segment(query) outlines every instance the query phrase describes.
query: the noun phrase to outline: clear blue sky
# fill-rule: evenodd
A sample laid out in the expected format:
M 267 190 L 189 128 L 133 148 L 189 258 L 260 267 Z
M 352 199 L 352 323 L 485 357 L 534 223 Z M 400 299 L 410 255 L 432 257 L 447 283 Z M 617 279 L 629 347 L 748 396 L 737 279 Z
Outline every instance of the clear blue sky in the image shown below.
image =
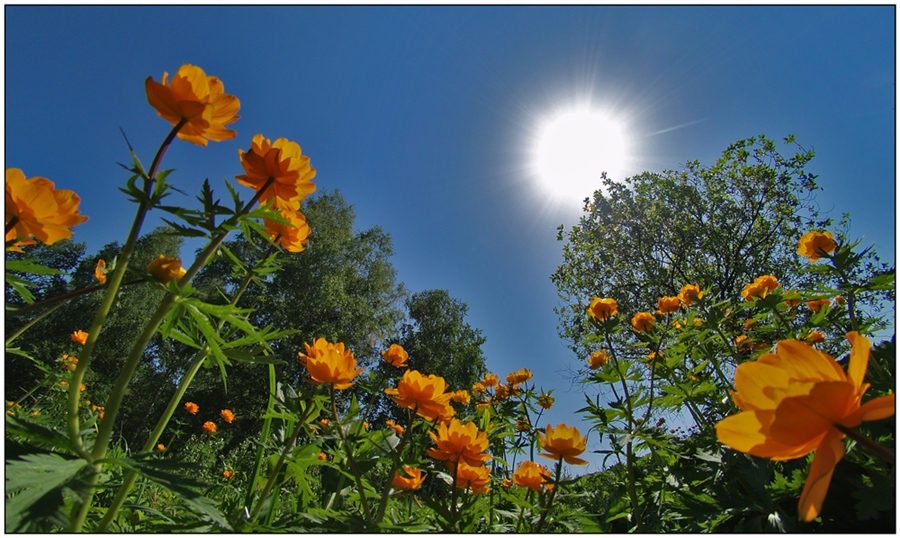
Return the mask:
M 469 322 L 485 331 L 488 368 L 502 376 L 519 367 L 531 368 L 539 385 L 555 389 L 557 403 L 548 418 L 589 428 L 573 414 L 584 402 L 577 385 L 571 392 L 565 371 L 581 365 L 556 334 L 556 293 L 549 277 L 561 260 L 561 245 L 555 239 L 558 224 L 574 225 L 579 215 L 573 205 L 550 204 L 529 170 L 536 123 L 550 111 L 585 100 L 628 117 L 633 150 L 626 174 L 680 168 L 688 159 L 710 164 L 730 142 L 763 133 L 778 141 L 790 133 L 818 154 L 808 168 L 819 175 L 821 208 L 853 214 L 852 235 L 874 244 L 885 259 L 893 260 L 895 237 L 895 7 L 132 7 L 6 6 L 6 166 L 21 168 L 28 177 L 40 175 L 80 194 L 88 222 L 75 228 L 74 240 L 87 242 L 89 253 L 125 235 L 135 210 L 116 189 L 127 176 L 115 163 L 127 161 L 120 126 L 146 164 L 170 127 L 147 103 L 143 81 L 191 62 L 219 78 L 242 101 L 236 139 L 201 147 L 178 141 L 168 152 L 163 167 L 177 169 L 172 181 L 192 195 L 206 176 L 226 194 L 220 180 L 241 173 L 237 152 L 257 133 L 296 141 L 311 158 L 319 189 L 339 189 L 356 209 L 360 228 L 381 225 L 393 238 L 398 276 L 413 291 L 442 287 L 469 305 Z M 588 448 L 599 448 L 593 434 Z

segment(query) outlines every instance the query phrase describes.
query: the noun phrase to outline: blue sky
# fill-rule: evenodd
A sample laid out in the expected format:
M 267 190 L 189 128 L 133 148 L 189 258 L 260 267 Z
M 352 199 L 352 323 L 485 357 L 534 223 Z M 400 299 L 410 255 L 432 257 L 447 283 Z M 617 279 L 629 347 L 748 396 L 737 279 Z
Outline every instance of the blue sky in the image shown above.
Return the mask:
M 143 81 L 191 62 L 219 78 L 242 101 L 236 139 L 200 147 L 179 141 L 170 148 L 163 167 L 177 169 L 171 180 L 191 194 L 207 176 L 225 195 L 221 180 L 241 173 L 237 152 L 257 133 L 297 141 L 316 169 L 319 189 L 339 189 L 357 211 L 359 228 L 381 225 L 393 238 L 398 277 L 413 291 L 444 287 L 469 305 L 469 322 L 484 331 L 489 368 L 500 375 L 524 366 L 558 398 L 548 420 L 590 427 L 573 414 L 584 402 L 577 386 L 571 392 L 566 371 L 582 366 L 556 334 L 556 293 L 549 277 L 562 259 L 555 228 L 577 222 L 578 203 L 554 203 L 532 175 L 532 152 L 538 126 L 550 113 L 588 101 L 626 120 L 632 148 L 624 174 L 680 168 L 689 159 L 711 164 L 730 142 L 763 133 L 778 141 L 789 134 L 818 153 L 808 168 L 819 175 L 818 202 L 836 218 L 848 211 L 853 217 L 851 233 L 892 261 L 895 241 L 895 7 L 462 7 L 286 7 L 135 7 L 5 6 L 6 166 L 21 168 L 28 177 L 40 175 L 80 194 L 88 222 L 75 228 L 75 241 L 87 241 L 89 253 L 126 234 L 134 209 L 117 190 L 126 175 L 115 163 L 127 161 L 120 126 L 146 164 L 171 127 L 147 104 Z

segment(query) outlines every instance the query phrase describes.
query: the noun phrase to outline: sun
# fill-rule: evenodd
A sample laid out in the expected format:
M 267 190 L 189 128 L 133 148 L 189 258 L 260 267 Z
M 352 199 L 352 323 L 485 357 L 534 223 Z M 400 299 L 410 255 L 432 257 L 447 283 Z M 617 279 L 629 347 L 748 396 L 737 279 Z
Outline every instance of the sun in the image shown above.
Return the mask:
M 553 197 L 572 200 L 579 202 L 601 187 L 601 176 L 604 171 L 612 179 L 620 180 L 626 161 L 629 148 L 624 124 L 607 111 L 585 107 L 565 110 L 548 117 L 539 127 L 534 148 L 534 171 L 543 189 Z

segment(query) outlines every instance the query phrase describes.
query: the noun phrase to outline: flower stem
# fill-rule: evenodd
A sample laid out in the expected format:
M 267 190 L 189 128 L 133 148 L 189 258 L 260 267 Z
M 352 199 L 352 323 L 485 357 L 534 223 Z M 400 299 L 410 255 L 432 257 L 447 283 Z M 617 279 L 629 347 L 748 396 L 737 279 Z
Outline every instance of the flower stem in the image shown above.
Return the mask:
M 868 449 L 874 454 L 888 462 L 891 463 L 895 462 L 895 452 L 876 443 L 853 428 L 849 428 L 836 423 L 835 427 L 840 431 L 855 441 Z
M 45 299 L 22 307 L 14 310 L 8 310 L 6 313 L 7 317 L 15 317 L 57 302 L 66 300 L 104 288 L 106 285 L 98 284 L 76 290 L 57 296 Z M 143 282 L 145 279 L 136 279 L 121 284 L 119 288 Z
M 341 437 L 347 452 L 347 458 L 351 466 L 357 485 L 360 496 L 360 500 L 368 526 L 370 531 L 374 531 L 374 525 L 368 505 L 362 480 L 354 458 L 352 449 L 347 438 L 338 415 L 336 406 L 335 389 L 333 385 L 331 387 L 331 400 L 333 415 Z
M 562 463 L 562 458 L 558 461 L 555 474 L 554 485 L 553 489 L 550 491 L 547 504 L 538 522 L 535 533 L 541 533 L 542 528 L 548 514 L 549 514 L 557 489 L 559 489 L 559 483 L 561 475 Z
M 5 235 L 9 233 L 15 226 L 18 222 L 20 218 L 16 215 L 14 215 L 10 220 L 10 221 L 6 223 L 5 230 Z
M 410 414 L 409 421 L 403 437 L 398 445 L 393 457 L 392 467 L 387 476 L 386 482 L 376 514 L 375 519 L 375 524 L 380 523 L 384 515 L 389 496 L 389 492 L 394 474 L 398 469 L 404 448 L 411 435 L 412 428 L 416 413 L 416 408 Z
M 12 335 L 5 340 L 5 345 L 8 346 L 19 336 L 36 323 L 56 310 L 61 307 L 65 303 L 60 303 L 47 310 L 28 322 L 22 327 Z
M 263 459 L 265 450 L 265 443 L 268 438 L 271 427 L 272 418 L 271 416 L 274 411 L 275 394 L 277 389 L 275 368 L 274 364 L 269 364 L 269 399 L 267 407 L 267 416 L 264 421 L 262 430 L 260 436 L 260 443 L 257 449 L 256 458 L 254 469 L 251 480 L 249 481 L 248 488 L 244 504 L 246 508 L 252 504 L 253 496 Z

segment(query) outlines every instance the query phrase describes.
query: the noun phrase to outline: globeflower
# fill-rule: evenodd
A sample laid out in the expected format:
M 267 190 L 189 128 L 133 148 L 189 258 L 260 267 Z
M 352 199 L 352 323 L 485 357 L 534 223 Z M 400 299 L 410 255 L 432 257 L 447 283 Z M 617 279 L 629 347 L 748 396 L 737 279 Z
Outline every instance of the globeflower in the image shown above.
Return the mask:
M 666 314 L 673 313 L 679 310 L 681 306 L 681 300 L 676 296 L 664 296 L 658 300 L 658 305 L 657 314 Z
M 751 283 L 745 286 L 741 293 L 742 297 L 747 301 L 753 301 L 759 298 L 765 298 L 767 294 L 775 290 L 779 285 L 779 284 L 775 276 L 769 275 L 765 275 L 758 277 Z
M 98 259 L 94 272 L 94 275 L 101 285 L 106 283 L 107 279 L 106 268 L 106 262 L 102 259 Z
M 856 331 L 846 334 L 852 345 L 847 372 L 830 356 L 796 340 L 779 341 L 775 353 L 765 354 L 755 361 L 740 364 L 735 373 L 733 401 L 742 411 L 715 424 L 719 441 L 737 451 L 778 461 L 800 458 L 816 451 L 799 502 L 799 518 L 808 522 L 819 515 L 835 466 L 846 452 L 842 440 L 846 433 L 866 421 L 882 419 L 894 415 L 894 395 L 881 396 L 861 405 L 861 399 L 870 384 L 863 383 L 870 353 L 870 341 Z
M 42 177 L 34 177 L 26 179 L 22 170 L 15 168 L 6 168 L 6 210 L 5 220 L 6 230 L 5 239 L 6 243 L 13 242 L 9 249 L 19 251 L 18 246 L 36 244 L 36 240 L 49 245 L 64 239 L 69 239 L 73 236 L 70 227 L 83 223 L 89 217 L 80 215 L 78 208 L 81 199 L 71 190 L 55 189 L 54 182 Z
M 471 422 L 464 425 L 457 419 L 453 418 L 449 425 L 442 423 L 438 426 L 438 431 L 437 435 L 432 431 L 427 432 L 438 447 L 426 449 L 426 452 L 429 456 L 447 463 L 461 461 L 473 466 L 482 466 L 491 456 L 483 452 L 488 449 L 488 441 L 486 433 L 479 431 L 475 423 Z
M 576 427 L 570 427 L 564 424 L 559 424 L 556 428 L 548 424 L 546 427 L 546 433 L 538 432 L 541 448 L 547 452 L 541 454 L 541 456 L 559 461 L 563 460 L 572 465 L 586 465 L 588 461 L 576 457 L 583 453 L 586 449 L 587 436 L 581 437 L 580 433 Z
M 609 359 L 607 353 L 603 350 L 598 350 L 590 355 L 588 362 L 591 370 L 595 370 L 608 363 Z
M 392 397 L 395 403 L 404 408 L 413 409 L 416 414 L 428 420 L 434 420 L 444 417 L 451 417 L 456 413 L 449 404 L 454 392 L 446 392 L 447 386 L 444 378 L 433 375 L 426 376 L 415 370 L 408 370 L 404 374 L 396 388 L 385 389 L 385 393 Z
M 817 313 L 822 307 L 830 305 L 830 299 L 821 299 L 819 300 L 807 301 L 807 306 L 813 313 Z
M 531 379 L 533 376 L 532 372 L 528 368 L 523 368 L 518 370 L 507 375 L 506 379 L 509 384 L 520 384 Z
M 145 80 L 145 87 L 149 104 L 157 110 L 158 115 L 175 125 L 183 121 L 187 121 L 177 134 L 180 139 L 206 147 L 208 140 L 218 141 L 229 140 L 236 136 L 236 132 L 224 127 L 240 118 L 237 114 L 240 107 L 240 101 L 234 96 L 224 93 L 224 84 L 216 77 L 207 75 L 201 68 L 187 64 L 180 67 L 168 85 L 168 73 L 164 72 L 161 83 L 156 83 L 150 76 Z
M 186 270 L 182 268 L 180 259 L 160 255 L 148 264 L 147 268 L 147 272 L 151 274 L 156 280 L 166 285 L 173 280 L 179 279 L 186 274 Z
M 303 251 L 308 240 L 311 229 L 307 223 L 304 215 L 298 211 L 282 209 L 280 212 L 281 216 L 289 222 L 286 224 L 264 218 L 263 223 L 266 233 L 272 242 L 281 246 L 286 250 L 290 252 L 299 252 Z
M 499 382 L 499 377 L 495 374 L 489 373 L 484 376 L 482 383 L 485 387 L 491 387 L 496 386 Z
M 545 467 L 530 460 L 526 460 L 521 463 L 513 474 L 513 481 L 517 486 L 528 488 L 536 492 L 540 491 L 544 483 L 550 481 L 552 478 Z
M 83 346 L 88 338 L 89 334 L 87 332 L 80 330 L 76 330 L 69 336 L 73 342 Z
M 426 474 L 419 469 L 404 465 L 403 468 L 403 475 L 399 470 L 395 471 L 391 484 L 394 489 L 406 491 L 413 490 L 419 490 L 425 478 Z
M 397 344 L 391 344 L 389 349 L 381 352 L 382 356 L 386 362 L 395 367 L 405 367 L 408 358 L 408 354 L 403 347 Z
M 688 284 L 683 286 L 678 295 L 679 300 L 687 306 L 688 306 L 703 298 L 704 294 L 703 292 L 697 284 Z
M 458 390 L 453 392 L 451 398 L 452 401 L 459 403 L 463 405 L 467 405 L 471 400 L 471 395 L 465 390 Z
M 656 320 L 655 316 L 648 312 L 638 312 L 632 319 L 633 329 L 637 332 L 651 331 Z
M 303 380 L 316 385 L 325 384 L 339 390 L 346 389 L 353 385 L 353 380 L 363 371 L 362 367 L 357 368 L 357 363 L 350 349 L 346 349 L 343 343 L 333 344 L 322 338 L 315 340 L 313 346 L 304 343 L 306 354 L 298 352 L 300 362 L 305 365 L 310 377 Z
M 234 474 L 233 471 L 229 470 L 225 470 L 224 472 L 223 470 L 223 478 L 227 480 L 231 479 L 232 478 Z
M 455 474 L 456 480 L 456 487 L 464 490 L 470 488 L 474 494 L 488 493 L 491 489 L 487 486 L 490 482 L 490 469 L 483 465 L 473 466 L 461 461 L 447 465 L 450 471 Z
M 595 297 L 591 301 L 588 308 L 588 314 L 595 319 L 602 322 L 606 321 L 618 313 L 616 299 Z
M 553 404 L 555 400 L 551 395 L 547 393 L 541 392 L 538 398 L 538 405 L 542 408 L 547 410 L 551 409 Z
M 315 191 L 315 184 L 311 182 L 317 171 L 309 166 L 310 158 L 302 154 L 300 146 L 296 143 L 283 138 L 276 139 L 274 143 L 258 134 L 252 139 L 251 148 L 246 152 L 238 150 L 245 174 L 234 177 L 238 182 L 257 191 L 266 187 L 258 199 L 263 206 L 271 200 L 275 200 L 275 207 L 285 210 L 297 211 L 302 200 Z
M 220 411 L 220 417 L 227 423 L 232 423 L 235 417 L 234 413 L 228 409 L 224 409 Z
M 187 412 L 194 415 L 199 411 L 199 406 L 196 404 L 192 402 L 186 402 L 184 407 Z
M 836 250 L 836 245 L 833 234 L 829 232 L 810 231 L 803 235 L 799 241 L 797 253 L 808 258 L 810 262 L 816 262 L 823 256 L 831 253 Z
M 214 434 L 217 430 L 217 428 L 216 424 L 210 421 L 206 421 L 202 426 L 203 431 L 209 434 Z

